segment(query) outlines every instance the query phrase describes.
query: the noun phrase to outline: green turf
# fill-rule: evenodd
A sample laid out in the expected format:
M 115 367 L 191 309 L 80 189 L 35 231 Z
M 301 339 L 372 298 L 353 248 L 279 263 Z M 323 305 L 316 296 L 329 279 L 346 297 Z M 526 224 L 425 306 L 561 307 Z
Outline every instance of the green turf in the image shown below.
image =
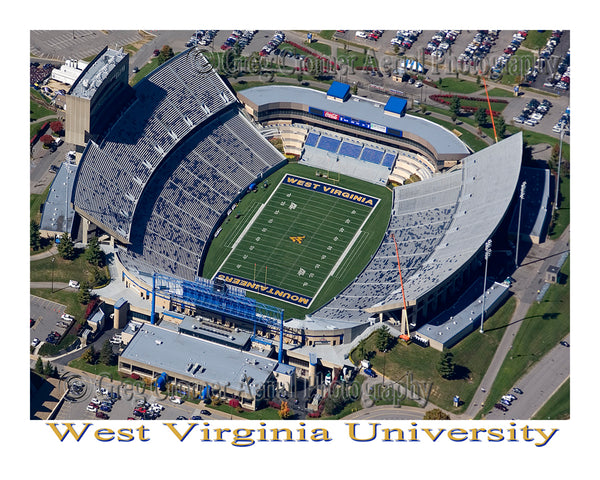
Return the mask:
M 220 234 L 212 240 L 208 254 L 203 265 L 203 277 L 212 278 L 226 259 L 236 241 L 240 238 L 260 207 L 267 202 L 273 191 L 280 183 L 285 174 L 291 174 L 356 191 L 381 199 L 362 229 L 362 233 L 336 271 L 313 301 L 309 309 L 304 307 L 260 295 L 248 290 L 247 295 L 259 301 L 285 310 L 285 318 L 301 318 L 322 306 L 341 291 L 360 273 L 379 246 L 389 222 L 391 210 L 392 192 L 387 188 L 342 175 L 333 174 L 330 180 L 316 175 L 316 169 L 295 163 L 289 163 L 269 176 L 266 180 L 268 188 L 259 187 L 256 191 L 248 194 L 239 201 L 236 209 L 222 222 Z M 261 275 L 258 265 L 256 279 L 264 281 L 264 267 Z M 272 263 L 268 263 L 267 280 L 271 277 Z M 248 279 L 253 281 L 254 269 L 252 260 L 252 276 Z
M 373 209 L 338 196 L 281 183 L 218 271 L 310 297 L 315 296 L 334 269 L 336 265 Z

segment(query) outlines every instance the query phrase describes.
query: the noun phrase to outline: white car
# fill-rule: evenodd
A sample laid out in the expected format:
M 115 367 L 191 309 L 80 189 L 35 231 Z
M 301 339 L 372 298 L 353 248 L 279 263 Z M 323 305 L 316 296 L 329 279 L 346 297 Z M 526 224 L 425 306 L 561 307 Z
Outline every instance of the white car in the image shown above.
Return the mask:
M 94 406 L 90 404 L 91 405 L 88 405 L 86 409 L 91 412 L 96 412 L 98 410 L 97 407 Z
M 34 338 L 31 343 L 32 348 L 33 347 L 37 347 L 35 346 L 39 345 L 40 341 L 38 338 Z
M 80 285 L 78 281 L 73 280 L 69 280 L 69 287 L 76 288 L 74 289 L 79 289 L 80 287 Z
M 64 313 L 61 317 L 61 319 L 67 321 L 67 322 L 70 321 L 74 320 L 74 317 L 72 315 Z

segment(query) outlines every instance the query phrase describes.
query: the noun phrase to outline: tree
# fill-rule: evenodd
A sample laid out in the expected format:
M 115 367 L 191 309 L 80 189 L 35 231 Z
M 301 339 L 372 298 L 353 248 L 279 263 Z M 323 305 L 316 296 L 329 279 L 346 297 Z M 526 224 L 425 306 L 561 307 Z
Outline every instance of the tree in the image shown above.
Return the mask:
M 74 245 L 68 233 L 66 231 L 61 237 L 60 242 L 57 247 L 59 255 L 64 259 L 70 260 L 74 258 L 75 254 Z
M 41 246 L 41 237 L 39 227 L 37 223 L 33 220 L 31 220 L 30 225 L 30 245 L 33 250 L 38 250 Z
M 43 364 L 42 360 L 40 356 L 38 356 L 35 366 L 35 372 L 39 374 L 43 374 Z
M 160 51 L 159 55 L 158 56 L 158 61 L 159 65 L 166 62 L 167 61 L 174 56 L 174 53 L 172 49 L 169 45 L 164 45 Z
M 62 122 L 61 122 L 57 120 L 50 123 L 50 128 L 54 133 L 59 134 L 62 132 L 64 127 L 63 126 Z
M 93 346 L 93 345 L 83 353 L 82 357 L 81 357 L 83 361 L 89 364 L 94 364 L 95 362 L 95 350 Z
M 357 351 L 358 360 L 362 360 L 362 359 L 366 358 L 367 352 L 367 345 L 366 339 L 361 339 L 358 344 L 357 346 L 356 353 Z
M 99 360 L 102 364 L 110 366 L 114 364 L 114 356 L 111 343 L 107 338 L 103 344 L 100 353 Z
M 278 412 L 280 418 L 283 419 L 289 419 L 292 413 L 291 410 L 288 405 L 287 401 L 283 401 L 281 405 L 280 409 Z
M 389 328 L 385 325 L 379 329 L 377 335 L 376 343 L 376 347 L 380 352 L 384 352 L 390 348 L 392 339 L 392 335 L 389 332 Z
M 438 373 L 445 379 L 450 379 L 454 376 L 455 370 L 455 365 L 452 352 L 443 352 L 440 358 L 440 360 L 437 366 Z
M 460 114 L 461 104 L 460 100 L 457 96 L 453 96 L 450 101 L 450 105 L 449 109 L 451 114 L 456 116 L 457 118 Z
M 478 125 L 481 127 L 487 124 L 487 112 L 485 108 L 481 107 L 476 110 L 474 117 Z
M 425 420 L 450 420 L 450 416 L 440 409 L 435 408 L 437 409 L 428 410 L 425 414 L 423 418 Z
M 502 115 L 497 116 L 494 121 L 497 135 L 501 140 L 505 137 L 506 129 L 506 123 Z
M 47 148 L 52 144 L 54 143 L 54 139 L 51 135 L 45 134 L 40 138 L 40 142 L 44 145 L 45 148 Z
M 89 302 L 91 297 L 89 284 L 87 281 L 83 281 L 82 283 L 81 281 L 80 288 L 78 294 L 78 299 L 80 303 L 84 305 L 88 303 Z
M 45 376 L 51 376 L 53 371 L 53 367 L 51 363 L 48 361 L 47 361 L 44 367 L 44 371 L 43 372 Z
M 88 246 L 85 253 L 85 257 L 88 262 L 92 265 L 96 266 L 100 266 L 102 263 L 102 252 L 99 246 L 98 237 L 92 237 L 88 243 Z

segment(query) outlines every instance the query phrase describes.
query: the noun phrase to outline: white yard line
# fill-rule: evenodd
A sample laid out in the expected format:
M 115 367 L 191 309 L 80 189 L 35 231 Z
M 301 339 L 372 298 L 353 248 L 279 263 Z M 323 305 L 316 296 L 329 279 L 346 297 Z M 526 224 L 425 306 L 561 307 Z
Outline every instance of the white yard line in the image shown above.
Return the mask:
M 375 209 L 381 200 L 378 198 L 376 204 L 365 218 L 363 222 L 342 254 L 338 259 L 338 260 L 313 297 L 313 301 L 317 298 L 321 291 L 335 273 L 347 255 L 362 232 L 362 228 L 363 228 Z
M 229 253 L 225 259 L 216 271 L 214 277 L 220 272 L 222 268 L 228 260 L 246 234 L 265 207 L 270 201 L 273 196 L 277 191 L 282 183 L 281 181 L 275 189 L 274 189 L 272 193 L 264 203 L 259 207 L 257 211 L 254 215 L 241 234 L 233 244 Z

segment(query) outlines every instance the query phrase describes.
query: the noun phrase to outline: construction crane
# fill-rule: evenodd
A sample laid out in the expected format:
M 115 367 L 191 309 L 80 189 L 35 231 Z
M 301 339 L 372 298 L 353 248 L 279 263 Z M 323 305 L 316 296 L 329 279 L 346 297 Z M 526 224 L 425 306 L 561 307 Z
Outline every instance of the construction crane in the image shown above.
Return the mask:
M 392 237 L 394 242 L 396 253 L 399 274 L 402 294 L 403 302 L 403 308 L 401 318 L 401 325 L 399 338 L 406 342 L 410 342 L 410 335 L 409 324 L 407 314 L 407 308 L 404 289 L 403 284 L 398 248 L 394 233 L 392 233 Z

